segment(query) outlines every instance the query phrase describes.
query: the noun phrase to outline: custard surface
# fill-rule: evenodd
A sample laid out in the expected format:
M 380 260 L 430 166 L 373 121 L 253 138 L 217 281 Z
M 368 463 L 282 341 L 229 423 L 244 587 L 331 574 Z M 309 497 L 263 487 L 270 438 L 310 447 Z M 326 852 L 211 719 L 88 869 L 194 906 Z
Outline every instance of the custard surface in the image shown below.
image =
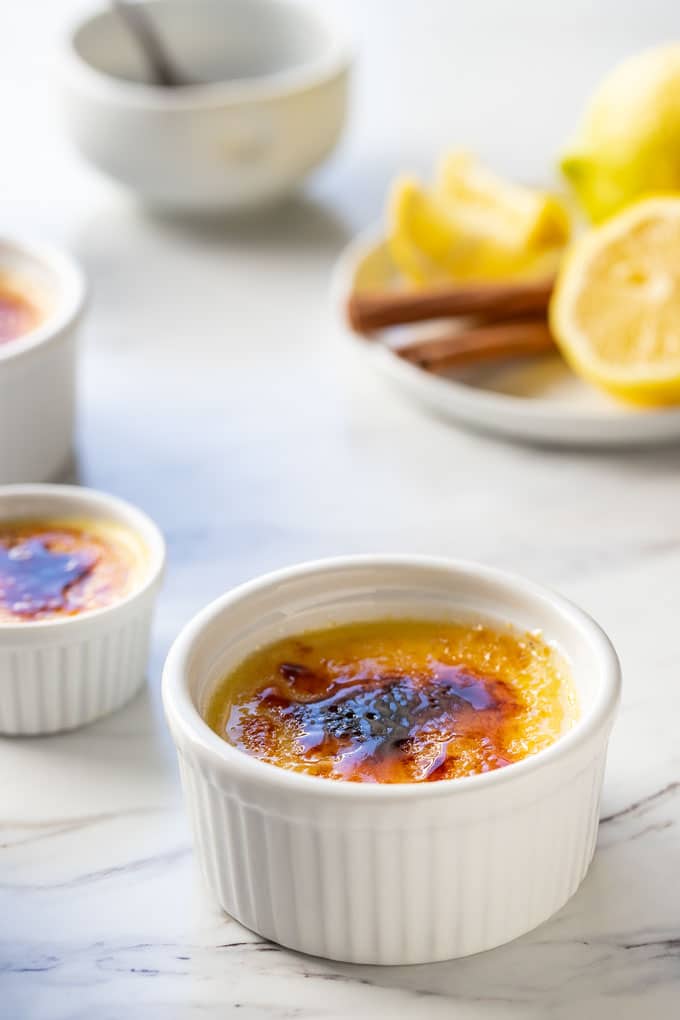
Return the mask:
M 73 616 L 110 605 L 128 594 L 138 581 L 146 560 L 146 552 L 140 540 L 126 529 L 112 523 L 69 518 L 0 522 L 0 624 Z
M 479 623 L 390 619 L 334 627 L 287 638 L 254 652 L 223 680 L 208 703 L 204 718 L 218 735 L 251 756 L 285 769 L 337 780 L 384 783 L 425 782 L 461 777 L 501 768 L 547 747 L 575 722 L 578 715 L 574 688 L 565 661 L 537 635 Z

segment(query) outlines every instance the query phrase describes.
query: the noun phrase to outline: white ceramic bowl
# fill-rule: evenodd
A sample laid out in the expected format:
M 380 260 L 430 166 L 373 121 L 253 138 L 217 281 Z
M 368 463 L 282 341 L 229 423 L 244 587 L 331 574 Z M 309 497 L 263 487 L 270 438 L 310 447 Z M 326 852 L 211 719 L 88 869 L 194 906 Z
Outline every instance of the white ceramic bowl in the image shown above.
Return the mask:
M 222 908 L 253 931 L 298 951 L 356 963 L 411 964 L 463 956 L 499 945 L 532 929 L 561 908 L 582 882 L 594 851 L 607 743 L 619 695 L 620 675 L 616 656 L 604 633 L 586 614 L 562 598 L 526 580 L 474 564 L 419 557 L 348 557 L 286 569 L 242 586 L 208 606 L 184 630 L 172 648 L 163 673 L 163 700 L 178 756 L 198 857 L 213 896 Z M 374 785 L 338 782 L 292 773 L 254 759 L 219 738 L 202 719 L 207 697 L 227 671 L 257 647 L 289 634 L 338 622 L 394 616 L 458 618 L 465 614 L 541 630 L 569 659 L 583 712 L 574 728 L 541 753 L 491 773 L 429 784 Z
M 173 89 L 147 85 L 143 58 L 125 26 L 115 14 L 103 8 L 78 23 L 68 37 L 63 65 L 63 98 L 68 129 L 81 153 L 99 169 L 155 206 L 185 209 L 237 209 L 267 202 L 289 192 L 335 147 L 345 119 L 350 50 L 339 32 L 331 25 L 320 8 L 284 0 L 154 0 L 146 5 L 169 51 L 184 73 L 203 82 Z
M 72 448 L 75 410 L 76 358 L 76 335 L 85 300 L 86 288 L 83 275 L 72 259 L 63 252 L 47 245 L 0 237 L 0 272 L 9 274 L 19 287 L 23 287 L 45 316 L 37 327 L 22 337 L 0 345 L 0 483 L 49 481 L 66 465 Z
M 75 516 L 116 523 L 131 530 L 147 549 L 148 559 L 138 585 L 127 595 L 109 606 L 68 618 L 0 623 L 0 733 L 12 735 L 48 734 L 84 725 L 121 707 L 140 687 L 146 671 L 152 614 L 162 575 L 165 557 L 164 540 L 158 528 L 144 513 L 124 501 L 90 489 L 58 485 L 0 486 L 0 520 Z

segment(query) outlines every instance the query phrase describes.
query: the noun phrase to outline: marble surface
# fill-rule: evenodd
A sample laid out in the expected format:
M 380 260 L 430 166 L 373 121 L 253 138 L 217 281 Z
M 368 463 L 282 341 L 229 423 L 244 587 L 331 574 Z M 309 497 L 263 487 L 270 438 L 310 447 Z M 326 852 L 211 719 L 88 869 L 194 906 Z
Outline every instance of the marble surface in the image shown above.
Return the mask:
M 385 180 L 404 160 L 424 166 L 444 140 L 463 138 L 510 170 L 540 177 L 592 82 L 616 57 L 678 30 L 673 4 L 650 0 L 634 14 L 614 3 L 556 5 L 480 0 L 464 13 L 455 4 L 334 3 L 359 36 L 362 63 L 356 81 L 352 127 L 338 155 L 302 196 L 268 215 L 242 222 L 198 224 L 149 217 L 78 163 L 61 139 L 46 71 L 52 39 L 78 3 L 29 0 L 3 11 L 0 106 L 4 123 L 0 223 L 70 244 L 87 269 L 93 289 L 84 347 L 77 457 L 71 477 L 134 500 L 157 519 L 169 541 L 169 573 L 157 616 L 147 688 L 121 712 L 82 731 L 48 739 L 0 740 L 0 1014 L 8 1020 L 195 1020 L 231 1016 L 246 1018 L 447 1017 L 472 1020 L 671 1017 L 680 1007 L 680 769 L 677 625 L 680 591 L 680 449 L 617 455 L 517 447 L 461 432 L 420 414 L 375 380 L 351 376 L 332 338 L 327 306 L 328 272 L 347 237 L 376 216 Z M 620 651 L 625 673 L 623 707 L 612 739 L 597 856 L 582 889 L 556 918 L 512 945 L 465 961 L 402 969 L 359 968 L 302 957 L 263 942 L 214 909 L 195 873 L 173 751 L 160 711 L 159 678 L 163 658 L 178 628 L 207 600 L 258 572 L 299 560 L 350 551 L 402 551 L 462 555 L 526 573 L 574 598 L 602 622 Z

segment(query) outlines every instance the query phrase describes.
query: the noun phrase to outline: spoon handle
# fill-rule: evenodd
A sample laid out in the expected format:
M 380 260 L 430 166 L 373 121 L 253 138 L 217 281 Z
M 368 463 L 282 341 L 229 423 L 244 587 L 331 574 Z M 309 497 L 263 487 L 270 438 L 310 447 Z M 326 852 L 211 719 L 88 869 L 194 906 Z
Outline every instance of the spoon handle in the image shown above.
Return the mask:
M 188 83 L 174 65 L 157 31 L 142 4 L 125 0 L 110 0 L 112 9 L 117 13 L 137 42 L 145 57 L 154 84 L 166 87 L 175 87 Z

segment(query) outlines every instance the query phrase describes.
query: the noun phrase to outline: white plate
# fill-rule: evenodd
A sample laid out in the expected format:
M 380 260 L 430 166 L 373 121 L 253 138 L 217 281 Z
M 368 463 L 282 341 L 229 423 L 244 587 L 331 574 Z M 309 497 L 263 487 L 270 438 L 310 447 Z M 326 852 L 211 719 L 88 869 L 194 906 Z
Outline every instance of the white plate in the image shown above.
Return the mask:
M 364 362 L 396 384 L 406 395 L 454 423 L 518 440 L 565 446 L 644 446 L 680 440 L 680 408 L 653 410 L 630 408 L 608 398 L 576 377 L 559 357 L 545 356 L 478 368 L 453 377 L 438 377 L 410 364 L 398 356 L 387 345 L 366 341 L 350 328 L 345 315 L 346 299 L 355 286 L 379 288 L 390 283 L 390 258 L 375 231 L 360 235 L 345 249 L 335 268 L 332 288 L 333 310 L 344 336 Z

